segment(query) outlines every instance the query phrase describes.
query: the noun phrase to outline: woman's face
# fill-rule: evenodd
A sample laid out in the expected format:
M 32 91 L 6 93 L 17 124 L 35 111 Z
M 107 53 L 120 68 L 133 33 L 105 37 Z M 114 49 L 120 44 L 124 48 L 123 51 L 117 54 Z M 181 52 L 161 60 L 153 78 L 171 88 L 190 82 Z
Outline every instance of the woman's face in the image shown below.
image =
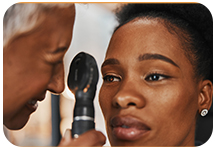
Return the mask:
M 46 11 L 43 15 L 44 19 L 41 24 L 31 31 L 25 34 L 23 34 L 17 37 L 10 43 L 4 48 L 3 59 L 3 82 L 4 80 L 3 86 L 4 90 L 3 101 L 3 121 L 5 126 L 11 129 L 19 129 L 23 127 L 27 122 L 31 113 L 35 111 L 37 107 L 37 101 L 42 101 L 45 97 L 46 91 L 48 90 L 54 93 L 61 93 L 64 89 L 64 73 L 63 58 L 70 44 L 72 38 L 72 34 L 75 14 L 75 6 L 66 8 L 57 8 L 50 11 Z
M 167 146 L 190 145 L 194 145 L 194 140 L 196 116 L 198 109 L 198 104 L 199 88 L 197 83 L 194 79 L 194 75 L 192 65 L 184 54 L 179 40 L 176 35 L 172 34 L 158 21 L 154 19 L 149 20 L 145 19 L 138 19 L 128 23 L 119 28 L 114 34 L 112 38 L 106 54 L 106 57 L 101 69 L 103 75 L 104 81 L 100 91 L 99 100 L 106 122 L 106 126 L 109 139 L 112 146 Z

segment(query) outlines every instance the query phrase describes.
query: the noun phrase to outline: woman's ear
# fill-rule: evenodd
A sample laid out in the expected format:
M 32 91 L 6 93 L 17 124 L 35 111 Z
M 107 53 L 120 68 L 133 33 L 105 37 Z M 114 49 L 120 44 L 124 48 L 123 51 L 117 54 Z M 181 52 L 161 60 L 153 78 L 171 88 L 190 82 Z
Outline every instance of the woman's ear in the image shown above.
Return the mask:
M 203 80 L 200 84 L 200 90 L 198 102 L 199 114 L 201 114 L 201 112 L 204 108 L 205 109 L 209 110 L 211 106 L 212 102 L 213 92 L 213 86 L 211 81 L 209 80 Z

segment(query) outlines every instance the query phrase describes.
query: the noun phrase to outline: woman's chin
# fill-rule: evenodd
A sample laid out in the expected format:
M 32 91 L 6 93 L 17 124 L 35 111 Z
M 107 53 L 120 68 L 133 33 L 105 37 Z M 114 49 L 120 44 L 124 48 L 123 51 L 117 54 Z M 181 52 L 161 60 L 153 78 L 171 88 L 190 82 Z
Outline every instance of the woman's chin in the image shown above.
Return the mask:
M 8 129 L 13 130 L 18 130 L 23 128 L 27 123 L 30 117 L 30 115 L 34 112 L 30 111 L 29 110 L 29 109 L 25 107 L 19 112 L 15 114 L 17 115 L 9 117 L 4 117 L 4 119 L 3 123 Z
M 27 118 L 28 117 L 23 118 L 23 116 L 21 120 L 17 118 L 11 119 L 13 120 L 5 121 L 4 124 L 8 129 L 13 130 L 17 130 L 21 129 L 27 124 L 29 117 Z

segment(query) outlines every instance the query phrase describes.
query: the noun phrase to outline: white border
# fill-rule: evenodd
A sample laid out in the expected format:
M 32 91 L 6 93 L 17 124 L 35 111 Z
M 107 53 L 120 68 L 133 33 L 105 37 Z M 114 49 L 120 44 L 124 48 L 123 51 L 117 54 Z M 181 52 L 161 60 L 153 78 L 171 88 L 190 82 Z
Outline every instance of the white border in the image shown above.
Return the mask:
M 4 14 L 9 7 L 14 4 L 20 2 L 61 2 L 58 0 L 47 0 L 43 1 L 33 0 L 35 1 L 29 0 L 23 0 L 19 1 L 13 0 L 7 0 L 3 2 L 1 1 L 0 9 L 1 19 L 1 24 L 0 22 L 1 30 L 1 38 L 0 42 L 2 49 L 2 53 L 3 51 L 3 18 Z M 178 1 L 171 0 L 165 1 L 157 0 L 155 1 L 134 1 L 137 2 L 197 2 L 202 4 L 206 6 L 211 12 L 214 17 L 215 15 L 215 6 L 213 1 L 212 0 L 208 1 L 202 0 L 197 1 L 193 0 L 185 1 L 178 0 Z M 0 139 L 1 143 L 1 147 L 5 149 L 11 149 L 9 150 L 20 149 L 38 149 L 38 147 L 20 147 L 12 145 L 5 137 L 5 136 L 2 129 Z M 206 143 L 199 147 L 188 147 L 178 148 L 180 147 L 173 148 L 176 149 L 199 149 L 197 150 L 204 149 L 209 149 L 214 148 L 215 134 L 213 131 L 211 138 L 206 142 Z M 2 97 L 0 114 L 1 120 L 2 128 L 3 130 L 3 102 L 3 96 Z M 62 2 L 102 2 L 100 1 L 95 1 L 87 0 L 77 1 L 65 0 Z M 133 1 L 124 1 L 120 0 L 122 1 L 101 1 L 104 2 L 135 2 Z M 172 147 L 162 147 L 158 149 L 162 149 L 164 150 L 168 149 L 173 149 Z M 214 123 L 215 118 L 213 113 L 213 128 L 215 123 L 215 121 Z M 47 148 L 42 148 L 45 149 L 52 149 L 55 147 L 45 147 Z M 1 68 L 3 71 L 3 61 L 1 61 Z M 147 147 L 143 149 L 156 149 L 158 148 L 153 148 Z M 3 84 L 2 85 L 1 95 L 3 95 Z M 117 147 L 113 147 L 110 149 L 120 149 Z M 131 148 L 128 147 L 126 147 L 122 149 L 124 150 L 125 148 L 126 150 Z M 69 149 L 71 150 L 71 147 L 67 147 L 63 149 Z M 72 147 L 72 149 L 80 149 L 77 147 Z M 3 76 L 1 73 L 2 77 L 1 75 L 2 82 L 0 83 L 3 83 Z M 1 52 L 1 60 L 3 60 L 3 56 Z M 110 147 L 102 147 L 105 148 L 105 149 Z M 136 148 L 138 149 L 140 148 L 142 149 L 143 147 Z M 95 146 L 94 148 L 91 149 L 95 149 Z

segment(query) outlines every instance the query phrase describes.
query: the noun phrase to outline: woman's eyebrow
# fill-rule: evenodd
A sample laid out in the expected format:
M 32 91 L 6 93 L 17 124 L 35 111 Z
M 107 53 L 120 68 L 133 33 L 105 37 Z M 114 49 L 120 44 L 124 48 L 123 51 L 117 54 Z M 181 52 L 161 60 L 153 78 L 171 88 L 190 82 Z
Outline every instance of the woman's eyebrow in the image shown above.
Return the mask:
M 55 54 L 62 52 L 64 52 L 69 48 L 65 46 L 64 47 L 60 47 L 55 49 L 55 50 L 50 53 Z
M 138 58 L 139 61 L 148 60 L 154 59 L 158 59 L 169 63 L 179 68 L 180 68 L 175 62 L 171 60 L 171 59 L 159 54 L 155 54 L 145 53 L 147 54 L 140 55 Z
M 113 65 L 120 64 L 119 60 L 118 60 L 114 58 L 110 58 L 110 59 L 105 60 L 102 65 L 101 68 L 107 65 Z

